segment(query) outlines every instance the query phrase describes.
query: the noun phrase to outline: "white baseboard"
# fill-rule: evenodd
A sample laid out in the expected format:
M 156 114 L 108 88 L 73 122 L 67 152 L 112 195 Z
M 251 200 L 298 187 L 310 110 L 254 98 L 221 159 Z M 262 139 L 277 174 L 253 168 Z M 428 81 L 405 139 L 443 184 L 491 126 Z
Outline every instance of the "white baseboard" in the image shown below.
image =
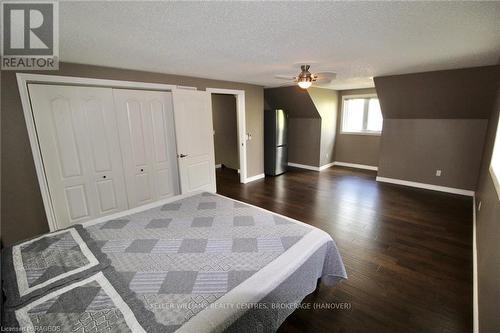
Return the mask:
M 265 177 L 265 174 L 263 173 L 261 174 L 259 174 L 251 177 L 247 177 L 244 182 L 245 184 L 247 183 L 261 179 Z
M 348 167 L 362 169 L 377 171 L 379 167 L 375 166 L 366 165 L 360 164 L 351 163 L 336 161 L 332 163 L 334 164 L 333 165 Z
M 322 166 L 321 167 L 306 165 L 295 163 L 288 162 L 288 166 L 315 171 L 322 171 L 331 167 L 335 165 L 348 167 L 361 169 L 374 170 L 378 170 L 378 168 L 374 166 L 373 166 L 358 164 L 334 161 L 334 162 L 329 163 Z
M 335 165 L 335 162 L 331 162 L 331 163 L 326 164 L 320 167 L 319 166 L 319 171 L 322 171 L 326 169 L 331 167 L 331 166 Z
M 469 196 L 474 196 L 475 192 L 473 191 L 467 190 L 448 187 L 435 185 L 416 182 L 390 178 L 376 176 L 377 181 L 407 186 L 425 189 L 456 194 L 464 195 Z
M 288 166 L 309 170 L 316 171 L 320 171 L 320 167 L 314 166 L 306 165 L 295 163 L 288 162 Z
M 478 279 L 477 256 L 477 252 L 476 229 L 476 213 L 477 215 L 476 206 L 476 198 L 474 195 L 473 200 L 473 333 L 479 333 L 479 321 L 478 314 L 479 316 L 478 301 Z
M 215 168 L 221 168 L 222 166 L 222 164 L 217 164 L 216 163 Z

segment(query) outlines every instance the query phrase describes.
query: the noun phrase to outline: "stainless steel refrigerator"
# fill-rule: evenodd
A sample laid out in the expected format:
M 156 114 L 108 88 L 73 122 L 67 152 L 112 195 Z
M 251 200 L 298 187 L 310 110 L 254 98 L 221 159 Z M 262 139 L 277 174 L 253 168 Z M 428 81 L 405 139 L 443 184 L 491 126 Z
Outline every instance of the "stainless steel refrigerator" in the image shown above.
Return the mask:
M 279 110 L 266 110 L 264 115 L 265 147 L 265 175 L 275 176 L 286 172 L 288 161 L 287 141 L 288 121 L 287 113 L 283 110 L 277 109 Z

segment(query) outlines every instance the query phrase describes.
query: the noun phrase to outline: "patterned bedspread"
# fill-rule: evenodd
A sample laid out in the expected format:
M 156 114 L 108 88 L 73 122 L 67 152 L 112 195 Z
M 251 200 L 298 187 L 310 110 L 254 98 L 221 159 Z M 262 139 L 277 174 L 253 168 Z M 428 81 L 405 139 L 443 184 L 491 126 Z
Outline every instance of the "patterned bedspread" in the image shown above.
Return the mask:
M 108 260 L 95 246 L 85 230 L 80 225 L 66 229 L 32 239 L 4 250 L 2 254 L 3 272 L 2 277 L 5 286 L 10 288 L 5 288 L 6 302 L 6 307 L 13 307 L 45 293 L 52 288 L 65 283 L 79 277 L 87 276 L 89 272 L 103 270 L 108 264 Z
M 217 195 L 203 193 L 124 217 L 92 225 L 86 225 L 86 232 L 90 237 L 88 254 L 95 253 L 102 261 L 102 271 L 89 273 L 85 278 L 79 277 L 61 287 L 49 290 L 40 297 L 6 312 L 10 326 L 14 322 L 21 327 L 55 325 L 71 332 L 102 332 L 106 331 L 125 332 L 174 332 L 195 316 L 268 265 L 315 229 L 261 209 Z M 329 244 L 322 247 L 323 254 L 315 264 L 318 277 L 324 274 L 345 278 L 345 270 L 331 238 Z M 89 257 L 81 257 L 81 251 L 63 239 L 61 246 L 66 244 L 66 253 L 77 250 L 75 257 L 69 256 L 67 261 L 75 260 L 84 266 L 94 261 Z M 48 246 L 46 244 L 38 244 L 25 249 Z M 46 278 L 30 279 L 43 282 Z M 45 243 L 56 242 L 46 238 Z M 332 256 L 323 253 L 332 252 Z M 104 266 L 108 260 L 109 267 Z

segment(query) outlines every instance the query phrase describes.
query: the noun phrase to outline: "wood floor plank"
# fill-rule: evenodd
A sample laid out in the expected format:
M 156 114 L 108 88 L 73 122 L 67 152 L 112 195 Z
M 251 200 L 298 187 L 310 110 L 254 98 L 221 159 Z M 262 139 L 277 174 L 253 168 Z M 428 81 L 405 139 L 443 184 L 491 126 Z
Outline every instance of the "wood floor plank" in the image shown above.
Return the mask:
M 239 175 L 231 169 L 217 169 L 217 192 L 224 195 L 300 220 L 328 232 L 336 242 L 345 264 L 350 279 L 332 288 L 323 285 L 314 293 L 306 297 L 304 302 L 351 303 L 351 309 L 323 310 L 297 309 L 280 327 L 279 332 L 451 332 L 472 332 L 472 199 L 467 197 L 376 182 L 376 172 L 339 167 L 333 167 L 321 172 L 306 171 L 295 169 L 277 177 L 268 177 L 244 185 L 239 183 Z

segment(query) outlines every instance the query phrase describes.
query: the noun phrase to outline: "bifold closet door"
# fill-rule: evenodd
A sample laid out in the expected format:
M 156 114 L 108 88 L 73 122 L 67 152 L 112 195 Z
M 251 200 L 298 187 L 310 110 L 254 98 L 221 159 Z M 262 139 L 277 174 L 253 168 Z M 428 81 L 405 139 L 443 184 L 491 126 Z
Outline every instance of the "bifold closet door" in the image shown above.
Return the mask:
M 128 199 L 130 208 L 138 206 L 172 196 L 179 193 L 178 176 L 175 155 L 175 138 L 172 109 L 172 94 L 168 92 L 119 89 L 113 89 L 114 98 L 124 165 Z
M 120 147 L 113 100 L 112 89 L 104 88 L 83 87 L 29 84 L 29 91 L 38 139 L 52 203 L 58 229 L 81 222 L 127 209 L 127 202 Z

